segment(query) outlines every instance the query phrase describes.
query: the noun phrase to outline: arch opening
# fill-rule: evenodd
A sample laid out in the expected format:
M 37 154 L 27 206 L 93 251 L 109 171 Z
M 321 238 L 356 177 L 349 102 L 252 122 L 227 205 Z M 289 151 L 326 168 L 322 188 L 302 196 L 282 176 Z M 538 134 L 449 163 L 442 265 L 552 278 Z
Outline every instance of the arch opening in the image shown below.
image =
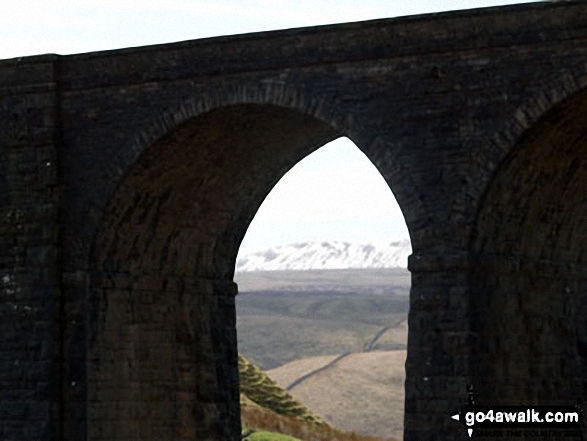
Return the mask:
M 474 365 L 474 386 L 478 391 L 478 397 L 491 404 L 573 404 L 587 393 L 587 329 L 584 324 L 587 313 L 587 236 L 585 226 L 587 219 L 587 92 L 583 90 L 570 97 L 549 112 L 527 131 L 496 174 L 478 214 L 471 250 L 478 267 L 472 276 L 472 326 L 477 338 L 477 359 Z
M 262 430 L 282 430 L 284 434 L 300 438 L 309 425 L 316 434 L 327 431 L 327 427 L 309 423 L 315 414 L 338 432 L 341 440 L 353 431 L 364 436 L 401 439 L 403 435 L 405 363 L 407 342 L 407 319 L 411 275 L 406 267 L 410 246 L 403 216 L 388 185 L 370 160 L 348 139 L 341 138 L 325 145 L 296 164 L 272 189 L 251 223 L 239 250 L 235 275 L 239 288 L 236 304 L 241 377 L 241 411 L 242 424 Z M 277 429 L 280 416 L 251 404 L 250 400 L 295 420 Z M 251 367 L 251 362 L 265 371 L 269 379 Z M 303 412 L 291 400 L 295 400 L 309 412 Z

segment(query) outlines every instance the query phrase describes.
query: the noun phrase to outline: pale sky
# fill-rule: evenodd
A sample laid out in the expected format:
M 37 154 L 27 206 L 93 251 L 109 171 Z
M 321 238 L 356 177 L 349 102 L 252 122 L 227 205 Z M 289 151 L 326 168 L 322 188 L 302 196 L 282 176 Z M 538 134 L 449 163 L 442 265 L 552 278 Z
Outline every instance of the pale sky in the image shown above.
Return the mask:
M 267 0 L 42 0 L 0 0 L 0 59 L 48 53 L 68 54 L 172 42 L 225 35 L 375 19 L 452 10 L 520 3 L 526 1 L 490 0 L 314 0 L 309 1 Z M 240 251 L 246 252 L 286 243 L 333 239 L 367 242 L 380 242 L 408 238 L 405 222 L 391 191 L 375 168 L 353 143 L 345 138 L 333 142 L 314 152 L 291 169 L 269 194 L 250 226 Z

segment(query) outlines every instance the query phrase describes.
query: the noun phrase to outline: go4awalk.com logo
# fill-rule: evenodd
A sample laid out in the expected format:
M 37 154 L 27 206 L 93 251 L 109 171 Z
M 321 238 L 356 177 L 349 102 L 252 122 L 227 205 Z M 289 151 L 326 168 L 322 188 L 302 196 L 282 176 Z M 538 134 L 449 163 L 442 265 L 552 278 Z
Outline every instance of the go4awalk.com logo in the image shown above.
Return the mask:
M 473 436 L 474 430 L 480 429 L 481 431 L 501 429 L 500 436 L 530 434 L 527 432 L 544 433 L 549 430 L 556 430 L 559 436 L 580 436 L 583 420 L 583 416 L 580 408 L 576 406 L 479 406 L 470 404 L 463 407 L 460 412 L 450 417 L 465 426 L 469 437 Z

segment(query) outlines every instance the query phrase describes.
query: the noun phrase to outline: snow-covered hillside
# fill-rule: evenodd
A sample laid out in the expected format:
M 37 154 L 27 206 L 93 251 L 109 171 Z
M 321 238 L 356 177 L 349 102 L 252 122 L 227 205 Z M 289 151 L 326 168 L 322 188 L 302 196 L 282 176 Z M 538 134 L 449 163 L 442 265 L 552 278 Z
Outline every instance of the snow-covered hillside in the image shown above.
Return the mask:
M 409 240 L 398 241 L 385 244 L 353 244 L 346 241 L 329 241 L 300 243 L 278 246 L 262 251 L 238 256 L 235 270 L 241 272 L 252 271 L 297 270 L 339 269 L 350 268 L 382 268 L 407 267 L 407 258 L 412 252 Z

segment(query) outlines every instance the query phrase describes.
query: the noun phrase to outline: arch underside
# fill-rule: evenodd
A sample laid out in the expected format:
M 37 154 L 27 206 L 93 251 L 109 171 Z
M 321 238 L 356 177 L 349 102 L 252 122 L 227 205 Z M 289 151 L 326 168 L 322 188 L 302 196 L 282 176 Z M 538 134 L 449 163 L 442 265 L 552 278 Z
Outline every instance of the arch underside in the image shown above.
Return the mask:
M 476 268 L 471 277 L 472 329 L 476 338 L 476 351 L 473 381 L 478 400 L 490 404 L 574 404 L 587 394 L 587 91 L 583 90 L 563 102 L 540 119 L 525 135 L 497 172 L 479 212 L 471 252 Z
M 94 260 L 100 271 L 174 275 L 209 278 L 232 279 L 236 254 L 245 231 L 265 196 L 289 168 L 315 149 L 340 136 L 330 126 L 304 114 L 276 106 L 236 105 L 211 111 L 185 123 L 150 148 L 140 158 L 125 177 L 108 206 L 95 242 Z
M 298 161 L 319 147 L 340 136 L 328 125 L 312 117 L 282 107 L 258 105 L 235 105 L 217 109 L 191 119 L 151 146 L 130 169 L 115 192 L 105 212 L 93 248 L 92 317 L 90 328 L 88 383 L 90 433 L 106 433 L 114 439 L 234 439 L 240 432 L 234 298 L 236 287 L 232 281 L 237 251 L 248 226 L 263 200 L 277 181 Z M 102 415 L 106 408 L 119 410 L 106 417 Z

